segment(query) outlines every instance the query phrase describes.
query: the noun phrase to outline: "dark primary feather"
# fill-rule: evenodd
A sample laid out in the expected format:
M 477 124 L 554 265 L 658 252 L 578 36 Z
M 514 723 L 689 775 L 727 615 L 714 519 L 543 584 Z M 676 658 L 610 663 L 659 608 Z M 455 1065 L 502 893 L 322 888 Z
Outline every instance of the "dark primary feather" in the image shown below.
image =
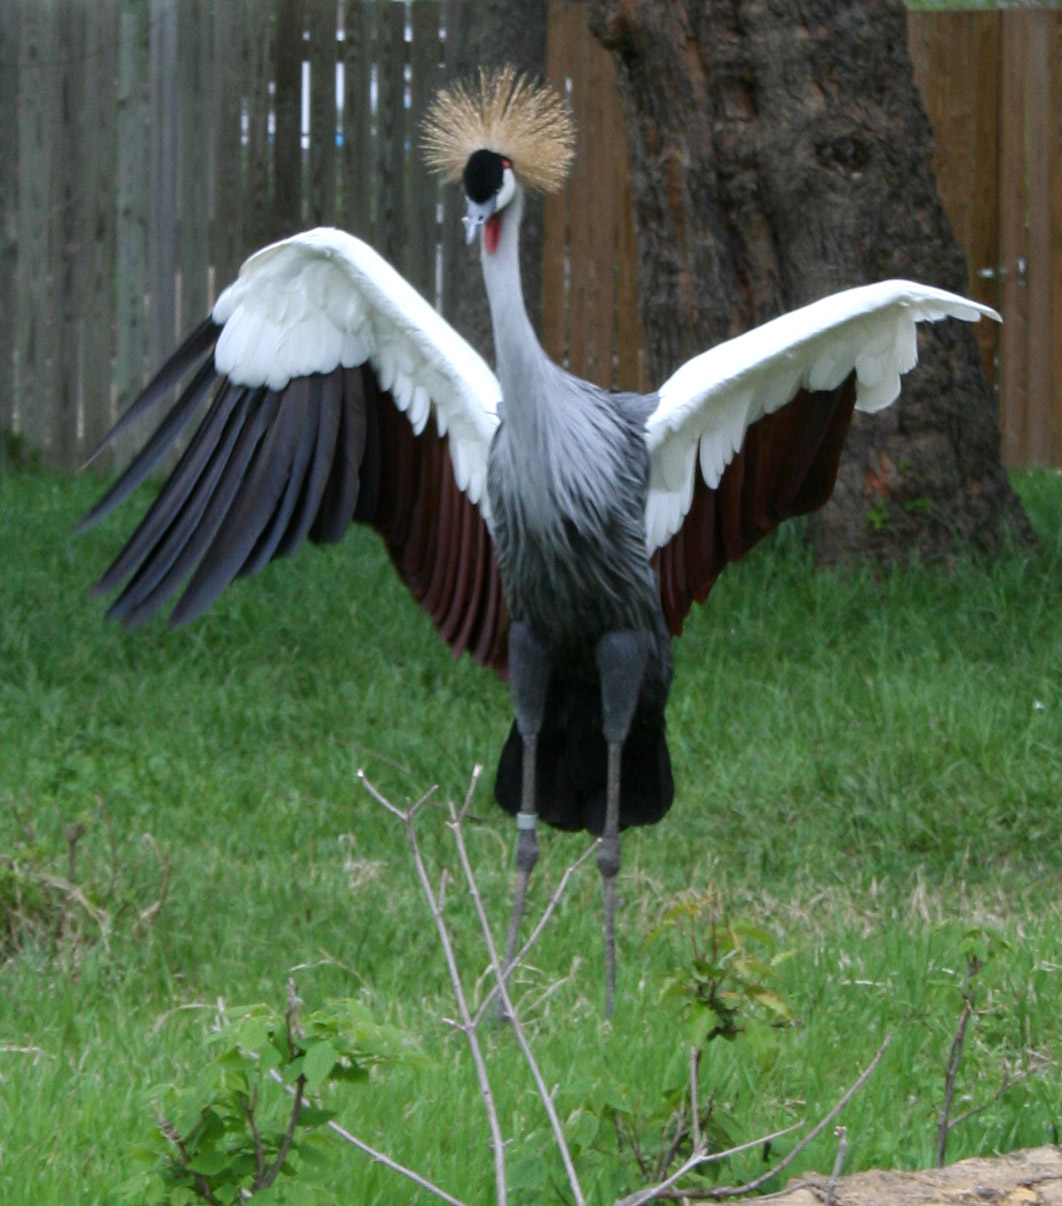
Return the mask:
M 399 574 L 456 654 L 467 649 L 477 661 L 504 672 L 507 619 L 490 539 L 481 513 L 456 486 L 447 445 L 432 422 L 418 437 L 387 391 L 381 390 L 370 365 L 296 378 L 280 391 L 234 385 L 216 373 L 212 355 L 221 328 L 209 321 L 198 327 L 153 379 L 104 441 L 102 447 L 186 379 L 187 383 L 142 450 L 79 525 L 81 531 L 102 520 L 140 485 L 166 456 L 200 412 L 204 412 L 178 462 L 130 538 L 94 587 L 94 594 L 121 590 L 107 614 L 130 625 L 144 622 L 184 589 L 170 615 L 171 624 L 185 622 L 204 611 L 236 576 L 253 574 L 273 559 L 292 553 L 308 538 L 318 544 L 337 542 L 353 519 L 379 530 Z
M 193 417 L 216 380 L 210 360 L 203 363 L 185 392 L 153 434 L 138 456 L 104 496 L 82 519 L 76 528 L 78 532 L 85 531 L 111 512 L 135 490 L 151 473 Z M 112 430 L 87 463 L 91 463 L 109 440 L 115 437 L 124 423 L 124 418 Z
M 135 625 L 149 618 L 186 577 L 206 546 L 238 482 L 240 469 L 232 467 L 250 456 L 254 446 L 253 425 L 247 422 L 252 403 L 252 390 L 230 388 L 219 401 L 230 404 L 220 409 L 214 421 L 220 425 L 220 433 L 201 472 L 189 471 L 189 478 L 195 478 L 163 536 L 155 542 L 153 556 L 142 561 L 139 569 L 108 612 L 109 616 Z

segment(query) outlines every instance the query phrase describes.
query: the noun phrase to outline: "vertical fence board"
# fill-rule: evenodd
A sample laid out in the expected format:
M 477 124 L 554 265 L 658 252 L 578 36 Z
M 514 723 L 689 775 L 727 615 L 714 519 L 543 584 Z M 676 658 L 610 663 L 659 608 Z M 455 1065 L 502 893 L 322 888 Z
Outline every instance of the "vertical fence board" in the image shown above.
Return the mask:
M 565 364 L 567 360 L 566 316 L 568 312 L 567 299 L 566 261 L 568 241 L 568 188 L 545 197 L 543 208 L 542 346 L 559 363 Z M 572 7 L 563 0 L 551 0 L 547 25 L 546 77 L 556 87 L 565 91 L 569 76 L 568 49 L 571 41 Z M 579 129 L 577 137 L 581 148 L 583 133 Z
M 436 298 L 436 249 L 439 234 L 437 219 L 438 186 L 435 176 L 429 172 L 419 149 L 419 124 L 441 82 L 439 29 L 441 13 L 437 0 L 413 0 L 411 16 L 412 22 L 410 111 L 412 118 L 407 176 L 408 217 L 410 254 L 409 279 L 434 305 Z
M 145 167 L 147 161 L 149 30 L 148 12 L 141 0 L 121 0 L 119 13 L 118 62 L 117 165 L 118 194 L 116 310 L 117 342 L 114 385 L 118 412 L 124 411 L 144 382 L 146 339 L 145 298 L 148 288 L 147 257 L 147 182 Z M 117 459 L 121 460 L 137 439 L 134 431 L 120 443 Z
M 303 0 L 277 0 L 275 41 L 275 77 L 276 83 L 275 106 L 274 179 L 275 238 L 290 236 L 301 228 L 302 168 L 301 127 L 301 92 L 303 49 Z
M 1000 392 L 1005 401 L 1002 416 L 1003 461 L 1009 465 L 1021 464 L 1026 445 L 1027 384 L 1024 360 L 1025 334 L 1027 319 L 1027 290 L 1017 265 L 1025 259 L 1026 213 L 1024 99 L 1024 40 L 1021 14 L 1013 11 L 1001 12 L 1001 126 L 1000 130 L 999 191 L 1001 209 L 999 263 L 1003 271 L 1000 298 L 1005 320 L 1000 337 Z
M 371 241 L 372 227 L 371 128 L 372 47 L 375 4 L 364 1 L 346 4 L 343 51 L 344 80 L 342 170 L 340 213 L 343 226 L 367 241 Z
M 180 276 L 181 284 L 178 329 L 183 335 L 203 319 L 208 307 L 210 292 L 209 200 L 202 185 L 209 180 L 210 150 L 209 99 L 212 93 L 213 77 L 212 11 L 208 0 L 181 0 L 178 12 L 178 55 L 177 60 L 179 115 L 178 162 L 179 182 Z
M 19 253 L 17 285 L 20 302 L 20 322 L 18 339 L 19 389 L 16 413 L 18 428 L 33 447 L 46 454 L 53 438 L 52 401 L 55 396 L 58 334 L 49 277 L 52 268 L 53 224 L 52 166 L 57 149 L 61 97 L 57 53 L 56 4 L 51 0 L 41 0 L 22 9 L 19 84 L 19 160 L 20 164 L 18 222 Z
M 1051 395 L 1051 357 L 1046 353 L 1050 343 L 1041 345 L 1042 334 L 1051 330 L 1051 265 L 1049 132 L 1048 128 L 1051 88 L 1049 12 L 1041 9 L 1024 13 L 1024 90 L 1027 197 L 1027 317 L 1025 358 L 1027 367 L 1029 409 L 1026 426 L 1026 442 L 1022 463 L 1032 465 L 1051 464 L 1055 452 L 1052 408 L 1046 404 Z
M 570 370 L 577 375 L 585 375 L 588 357 L 589 253 L 593 215 L 587 200 L 596 193 L 596 182 L 591 178 L 588 168 L 588 144 L 593 135 L 582 125 L 579 147 L 568 187 L 569 203 L 569 233 L 568 256 L 570 268 L 568 299 L 569 308 L 568 323 L 568 362 Z M 572 25 L 569 64 L 569 73 L 571 81 L 571 104 L 580 121 L 585 123 L 588 114 L 587 59 L 589 33 L 584 19 Z
M 1051 406 L 1055 437 L 1053 465 L 1062 465 L 1062 70 L 1062 12 L 1056 11 L 1050 14 L 1050 60 L 1054 67 L 1052 75 L 1047 128 L 1049 141 L 1047 152 L 1050 168 L 1050 275 L 1051 287 L 1050 334 L 1047 340 L 1051 365 Z
M 377 248 L 399 271 L 406 272 L 408 264 L 408 234 L 405 222 L 404 171 L 407 110 L 404 103 L 406 54 L 405 33 L 406 5 L 388 0 L 377 7 L 377 133 L 375 181 L 380 202 L 375 222 L 374 241 Z
M 150 46 L 151 65 L 149 79 L 151 121 L 149 151 L 150 172 L 148 195 L 148 268 L 150 285 L 148 331 L 148 360 L 152 372 L 172 351 L 177 332 L 176 326 L 178 133 L 178 112 L 176 78 L 173 68 L 177 46 L 177 0 L 151 0 L 149 11 L 151 15 Z
M 4 433 L 14 428 L 17 384 L 15 355 L 16 337 L 20 320 L 17 304 L 19 143 L 18 136 L 19 57 L 21 4 L 11 2 L 0 5 L 0 107 L 0 472 L 4 456 L 2 444 Z
M 214 0 L 213 43 L 217 52 L 214 66 L 211 163 L 208 177 L 211 196 L 211 219 L 210 248 L 214 294 L 218 292 L 234 278 L 244 254 L 244 197 L 242 163 L 241 126 L 244 43 L 243 9 L 231 0 Z
M 460 219 L 464 211 L 458 188 L 445 188 L 441 189 L 442 203 L 442 238 L 441 245 L 442 267 L 441 282 L 442 286 L 441 309 L 445 317 L 452 318 L 458 307 L 468 262 Z M 446 82 L 456 79 L 463 69 L 462 50 L 467 43 L 466 36 L 470 10 L 465 0 L 443 0 L 443 22 L 445 29 L 445 44 L 443 60 L 443 75 Z
M 600 385 L 635 389 L 644 387 L 644 338 L 637 310 L 637 253 L 626 130 L 613 60 L 588 34 L 585 8 L 555 0 L 550 7 L 547 44 L 547 75 L 555 85 L 568 88 L 577 124 L 578 151 L 571 181 L 563 194 L 547 198 L 544 215 L 543 282 L 543 344 L 552 356 Z
M 84 186 L 84 175 L 89 165 L 83 153 L 87 125 L 84 66 L 86 9 L 75 0 L 60 0 L 58 41 L 61 108 L 55 181 L 57 208 L 54 278 L 59 324 L 58 377 L 52 408 L 48 461 L 55 466 L 76 463 L 78 450 L 82 345 L 82 317 L 86 308 L 86 261 L 85 250 L 87 190 Z
M 967 255 L 970 295 L 991 305 L 998 305 L 997 277 L 978 274 L 995 266 L 998 253 L 998 138 L 999 40 L 998 13 L 987 11 L 958 11 L 946 13 L 916 12 L 908 13 L 908 41 L 917 83 L 934 131 L 935 143 L 933 165 L 941 197 L 956 236 Z M 986 371 L 993 380 L 998 333 L 994 324 L 981 323 L 976 331 Z
M 310 0 L 308 7 L 310 90 L 309 157 L 306 225 L 331 225 L 335 222 L 337 109 L 336 103 L 337 0 Z
M 246 66 L 247 151 L 243 194 L 244 242 L 243 250 L 260 247 L 270 242 L 274 234 L 272 183 L 272 144 L 270 130 L 272 107 L 270 92 L 273 64 L 272 29 L 270 17 L 270 0 L 247 0 L 245 11 L 247 61 Z
M 999 278 L 995 271 L 999 261 L 1000 217 L 998 158 L 999 154 L 1000 16 L 998 12 L 980 11 L 966 14 L 970 24 L 974 69 L 967 83 L 975 95 L 974 115 L 975 131 L 970 160 L 965 166 L 966 190 L 980 200 L 972 209 L 973 221 L 965 243 L 971 274 L 970 284 L 971 296 L 994 307 L 999 307 Z M 989 380 L 996 381 L 1000 329 L 995 323 L 983 322 L 976 325 L 975 332 Z M 963 185 L 949 181 L 947 186 L 953 191 Z
M 117 177 L 117 108 L 118 0 L 97 0 L 87 9 L 85 91 L 93 106 L 85 132 L 85 206 L 87 273 L 83 339 L 84 359 L 82 387 L 83 409 L 83 438 L 79 460 L 98 446 L 112 420 L 112 382 L 114 378 L 115 276 L 115 243 L 118 208 Z
M 611 385 L 614 377 L 613 355 L 616 339 L 615 304 L 615 265 L 618 214 L 616 181 L 617 144 L 627 136 L 619 115 L 615 68 L 610 55 L 588 37 L 587 56 L 587 104 L 591 131 L 583 149 L 590 179 L 598 182 L 598 188 L 589 190 L 595 206 L 594 219 L 589 223 L 588 258 L 588 323 L 586 377 L 603 386 Z

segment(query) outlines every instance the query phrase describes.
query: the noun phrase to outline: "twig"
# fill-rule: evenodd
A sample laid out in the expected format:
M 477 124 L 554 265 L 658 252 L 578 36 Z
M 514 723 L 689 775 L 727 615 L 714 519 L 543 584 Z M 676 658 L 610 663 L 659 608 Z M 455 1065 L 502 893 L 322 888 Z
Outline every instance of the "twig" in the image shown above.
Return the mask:
M 341 1139 L 355 1147 L 369 1157 L 373 1163 L 377 1163 L 410 1180 L 451 1206 L 467 1206 L 462 1200 L 454 1197 L 419 1174 L 394 1160 L 358 1138 L 334 1120 L 328 1120 L 326 1126 Z M 269 1072 L 270 1077 L 290 1095 L 294 1095 L 296 1089 L 284 1081 L 277 1069 L 271 1068 Z
M 254 1114 L 254 1108 L 257 1103 L 241 1093 L 240 1102 L 247 1123 L 252 1135 L 255 1151 L 256 1172 L 253 1185 L 254 1191 L 265 1187 L 266 1165 L 265 1153 L 260 1134 Z
M 975 1107 L 970 1108 L 950 1121 L 948 1131 L 952 1129 L 989 1108 L 1006 1093 L 1032 1076 L 1039 1073 L 1042 1069 L 1034 1069 L 1024 1071 L 1012 1079 L 1005 1071 L 1002 1083 L 995 1093 L 986 1101 Z
M 960 1066 L 967 1027 L 974 1010 L 972 990 L 965 997 L 957 1028 L 952 1043 L 946 1068 L 946 1075 L 943 1101 L 938 1121 L 936 1165 L 939 1169 L 944 1166 L 947 1144 L 951 1126 L 949 1118 L 958 1070 Z
M 682 1166 L 663 1181 L 658 1184 L 638 1191 L 631 1195 L 615 1201 L 614 1206 L 642 1206 L 646 1203 L 668 1196 L 673 1187 L 690 1172 L 703 1165 L 719 1161 L 787 1135 L 798 1129 L 801 1123 L 797 1123 L 781 1130 L 755 1139 L 720 1152 L 708 1153 L 703 1149 L 695 1150 Z
M 586 1206 L 578 1178 L 551 1095 L 532 1052 L 522 1025 L 512 1003 L 506 980 L 511 968 L 503 968 L 470 862 L 463 834 L 462 819 L 465 809 L 460 815 L 451 801 L 449 805 L 450 823 L 465 879 L 478 917 L 503 1005 L 524 1058 L 531 1073 L 551 1126 L 577 1206 Z M 470 798 L 481 768 L 476 767 L 469 793 Z
M 691 1135 L 694 1149 L 700 1149 L 702 1142 L 699 1111 L 699 1100 L 698 1077 L 701 1050 L 695 1045 L 691 1043 L 690 1050 L 690 1058 L 689 1081 L 691 1117 Z
M 687 1133 L 686 1127 L 680 1111 L 676 1111 L 669 1121 L 674 1120 L 675 1130 L 671 1140 L 666 1149 L 658 1154 L 658 1158 L 654 1166 L 653 1179 L 657 1181 L 666 1176 L 667 1171 L 678 1152 L 680 1146 Z M 701 1141 L 693 1142 L 693 1150 L 702 1149 Z
M 177 1129 L 171 1122 L 164 1117 L 157 1102 L 153 1102 L 158 1127 L 163 1136 L 176 1148 L 186 1169 L 190 1162 L 190 1157 Z M 209 1183 L 204 1175 L 191 1169 L 195 1190 L 199 1197 L 213 1206 L 221 1206 L 220 1202 L 210 1190 Z
M 461 1019 L 461 1030 L 465 1034 L 472 1056 L 491 1135 L 498 1206 L 506 1206 L 507 1196 L 504 1144 L 485 1061 L 474 1024 L 469 1010 L 449 933 L 444 921 L 440 904 L 430 884 L 413 825 L 415 814 L 433 793 L 434 789 L 405 811 L 399 809 L 385 799 L 369 781 L 362 770 L 358 770 L 358 777 L 376 801 L 403 822 L 418 878 L 429 905 L 446 961 Z M 478 778 L 481 768 L 477 767 L 473 778 Z
M 515 954 L 509 966 L 504 969 L 506 977 L 510 976 L 513 969 L 522 963 L 543 932 L 564 894 L 571 878 L 596 850 L 600 841 L 596 839 L 581 856 L 566 868 L 551 898 L 537 923 L 522 946 Z M 482 1001 L 473 1020 L 477 1025 L 499 992 L 497 981 Z
M 260 1185 L 256 1183 L 256 1190 L 270 1187 L 274 1182 L 281 1171 L 285 1162 L 293 1140 L 295 1130 L 302 1107 L 306 1078 L 303 1074 L 297 1078 L 293 1091 L 294 1101 L 288 1125 L 272 1166 Z
M 728 1186 L 707 1191 L 706 1197 L 719 1198 L 748 1193 L 753 1191 L 785 1169 L 808 1144 L 814 1140 L 837 1116 L 843 1108 L 860 1090 L 875 1070 L 888 1047 L 892 1037 L 890 1032 L 885 1037 L 881 1045 L 868 1066 L 832 1109 L 787 1155 L 784 1159 L 760 1176 L 751 1181 L 739 1186 Z
M 76 882 L 76 864 L 78 844 L 87 831 L 84 821 L 73 825 L 64 825 L 64 832 L 68 845 L 68 878 L 71 883 Z
M 963 997 L 963 1006 L 947 1062 L 944 1096 L 938 1122 L 937 1167 L 944 1167 L 947 1143 L 951 1128 L 949 1118 L 954 1092 L 955 1082 L 961 1061 L 967 1027 L 974 1010 L 975 988 L 973 982 L 983 966 L 981 959 L 975 956 L 968 956 Z
M 843 1166 L 848 1144 L 847 1133 L 847 1128 L 839 1125 L 834 1132 L 839 1141 L 838 1148 L 830 1178 L 827 1187 L 825 1200 L 822 1206 L 830 1206 Z

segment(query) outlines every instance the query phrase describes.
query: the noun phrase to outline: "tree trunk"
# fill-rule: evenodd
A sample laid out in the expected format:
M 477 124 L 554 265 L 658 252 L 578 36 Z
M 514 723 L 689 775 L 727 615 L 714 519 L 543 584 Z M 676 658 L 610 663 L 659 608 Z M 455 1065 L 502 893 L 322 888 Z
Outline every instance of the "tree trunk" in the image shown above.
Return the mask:
M 900 0 L 741 0 L 593 0 L 590 28 L 616 56 L 627 110 L 638 233 L 642 312 L 652 379 L 660 381 L 689 356 L 771 317 L 839 289 L 895 276 L 963 292 L 966 266 L 940 202 L 929 164 L 932 135 L 916 90 L 906 47 L 906 17 Z M 991 553 L 1006 536 L 1031 539 L 1031 529 L 1002 469 L 996 404 L 968 324 L 950 321 L 922 331 L 919 369 L 904 379 L 901 403 L 876 416 L 855 416 L 832 504 L 813 518 L 812 537 L 824 560 L 852 552 L 932 558 L 964 546 Z
M 547 0 L 448 0 L 445 9 L 447 36 L 447 80 L 471 76 L 481 67 L 501 67 L 509 63 L 537 78 L 544 74 L 546 50 Z M 464 198 L 459 186 L 449 186 L 444 199 L 444 255 L 443 314 L 487 360 L 493 364 L 493 345 L 489 311 L 478 265 L 478 239 L 473 248 L 466 248 L 460 219 L 464 211 Z M 529 197 L 521 229 L 521 274 L 528 311 L 535 329 L 541 328 L 542 247 L 543 227 L 541 199 L 532 193 Z

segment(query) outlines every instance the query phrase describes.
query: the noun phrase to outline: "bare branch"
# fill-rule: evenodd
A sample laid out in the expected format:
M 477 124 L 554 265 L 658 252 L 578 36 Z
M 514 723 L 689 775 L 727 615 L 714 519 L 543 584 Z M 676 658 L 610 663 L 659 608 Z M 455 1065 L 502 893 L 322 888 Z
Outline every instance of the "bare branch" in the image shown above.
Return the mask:
M 844 1107 L 860 1090 L 875 1070 L 888 1047 L 892 1036 L 890 1031 L 885 1037 L 881 1045 L 868 1066 L 827 1115 L 790 1151 L 786 1157 L 768 1171 L 755 1179 L 742 1185 L 716 1188 L 706 1192 L 706 1197 L 719 1198 L 748 1193 L 753 1191 L 785 1169 L 796 1157 L 802 1151 L 834 1120 Z
M 839 1141 L 836 1157 L 827 1188 L 825 1200 L 822 1206 L 831 1206 L 832 1199 L 843 1167 L 848 1145 L 847 1128 L 843 1126 L 838 1126 L 835 1131 Z
M 479 921 L 503 1005 L 534 1081 L 551 1126 L 577 1206 L 585 1206 L 585 1201 L 553 1100 L 532 1052 L 522 1025 L 511 1001 L 506 981 L 507 969 L 503 969 L 490 925 L 468 856 L 461 820 L 454 805 L 450 801 L 449 808 L 451 818 L 450 827 L 453 832 L 462 868 Z
M 461 1028 L 466 1037 L 472 1056 L 491 1135 L 498 1206 L 506 1206 L 507 1196 L 504 1144 L 485 1061 L 465 995 L 450 936 L 444 920 L 440 904 L 432 890 L 413 825 L 414 812 L 428 797 L 424 797 L 407 812 L 402 812 L 383 797 L 360 770 L 359 777 L 371 794 L 387 811 L 402 819 L 419 881 L 429 905 L 443 951 L 454 991 L 462 1024 Z
M 681 1179 L 700 1166 L 720 1161 L 731 1156 L 772 1141 L 791 1133 L 803 1124 L 798 1123 L 781 1130 L 755 1139 L 721 1152 L 708 1153 L 702 1149 L 694 1151 L 684 1164 L 665 1180 L 654 1186 L 648 1187 L 624 1198 L 615 1200 L 614 1206 L 642 1206 L 646 1203 L 670 1196 L 670 1192 Z
M 425 1190 L 452 1206 L 467 1206 L 463 1201 L 454 1197 L 414 1171 L 402 1165 L 364 1142 L 333 1120 L 329 1120 L 325 1125 L 341 1139 L 355 1147 L 369 1157 L 373 1163 L 377 1163 L 410 1180 Z M 296 1089 L 284 1082 L 279 1072 L 275 1069 L 269 1069 L 269 1076 L 290 1095 L 294 1095 Z
M 252 1135 L 255 1150 L 256 1172 L 253 1185 L 253 1190 L 257 1191 L 265 1186 L 266 1168 L 265 1154 L 260 1134 L 254 1114 L 254 1106 L 246 1095 L 240 1094 L 240 1102 L 246 1120 Z
M 356 772 L 358 778 L 369 793 L 386 810 L 405 823 L 409 821 L 409 813 L 398 808 L 383 796 L 367 777 L 361 768 Z
M 658 1181 L 667 1175 L 667 1170 L 676 1156 L 680 1146 L 687 1133 L 686 1125 L 680 1111 L 676 1111 L 669 1120 L 668 1126 L 674 1120 L 675 1129 L 671 1140 L 666 1149 L 659 1153 L 653 1172 L 653 1180 Z M 698 1141 L 693 1143 L 693 1150 L 702 1149 L 702 1144 Z
M 566 868 L 551 898 L 537 923 L 522 946 L 515 954 L 509 966 L 503 970 L 507 979 L 516 967 L 520 966 L 541 935 L 561 900 L 571 878 L 598 848 L 599 840 L 595 839 L 582 855 Z M 473 1020 L 477 1025 L 498 994 L 499 990 L 497 981 L 481 1003 Z
M 948 1128 L 949 1132 L 957 1126 L 988 1109 L 1005 1094 L 1011 1089 L 1043 1071 L 1042 1068 L 1024 1070 L 1012 1078 L 1005 1069 L 1001 1085 L 992 1096 L 984 1102 L 963 1112 L 950 1121 Z
M 690 1051 L 689 1087 L 690 1095 L 691 1123 L 691 1134 L 694 1150 L 701 1148 L 702 1140 L 700 1126 L 699 1096 L 698 1075 L 701 1050 L 695 1045 L 691 1043 Z
M 171 1122 L 164 1117 L 157 1102 L 152 1102 L 154 1109 L 158 1126 L 161 1133 L 177 1150 L 186 1169 L 190 1162 L 190 1157 L 177 1129 Z M 209 1183 L 203 1174 L 196 1172 L 192 1172 L 195 1190 L 199 1197 L 213 1206 L 222 1206 L 210 1189 Z
M 458 815 L 459 822 L 463 823 L 469 811 L 480 776 L 481 777 L 483 769 L 482 765 L 476 764 L 473 769 L 469 785 L 464 802 Z
M 272 1166 L 266 1175 L 261 1185 L 256 1185 L 256 1189 L 267 1188 L 273 1184 L 283 1167 L 290 1149 L 303 1101 L 303 1096 L 306 1080 L 305 1076 L 301 1075 L 297 1078 L 293 1093 L 294 1101 L 288 1125 Z
M 944 1096 L 938 1122 L 936 1164 L 939 1169 L 944 1166 L 947 1144 L 951 1126 L 949 1119 L 953 1098 L 956 1078 L 961 1061 L 967 1027 L 974 1010 L 973 995 L 972 991 L 964 997 L 963 1006 L 950 1050 L 946 1070 Z

